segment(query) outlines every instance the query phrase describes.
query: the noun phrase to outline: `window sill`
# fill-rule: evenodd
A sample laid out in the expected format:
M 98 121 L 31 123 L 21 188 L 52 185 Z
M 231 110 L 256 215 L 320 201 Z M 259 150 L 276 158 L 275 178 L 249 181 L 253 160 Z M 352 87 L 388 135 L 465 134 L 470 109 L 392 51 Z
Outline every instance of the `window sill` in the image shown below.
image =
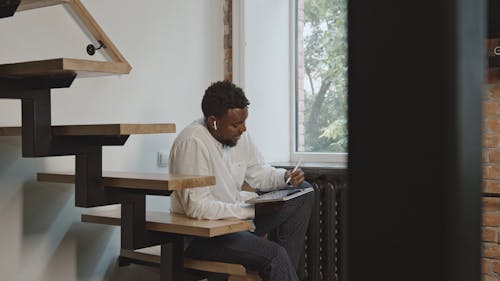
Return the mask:
M 347 163 L 336 163 L 314 162 L 302 162 L 300 167 L 306 174 L 311 173 L 318 174 L 345 175 L 347 172 Z M 274 162 L 269 164 L 275 167 L 289 169 L 293 169 L 297 162 Z

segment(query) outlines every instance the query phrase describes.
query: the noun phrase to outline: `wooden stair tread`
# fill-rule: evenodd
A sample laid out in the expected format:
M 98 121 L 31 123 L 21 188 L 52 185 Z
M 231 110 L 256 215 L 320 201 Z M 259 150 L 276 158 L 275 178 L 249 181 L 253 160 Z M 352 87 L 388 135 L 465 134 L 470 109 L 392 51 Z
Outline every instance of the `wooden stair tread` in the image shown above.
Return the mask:
M 20 11 L 34 9 L 51 6 L 54 5 L 63 4 L 69 2 L 69 0 L 22 0 L 19 6 L 18 7 L 17 11 Z
M 175 133 L 177 127 L 172 123 L 158 123 L 156 124 L 100 124 L 78 125 L 72 125 L 52 126 L 52 134 L 56 136 L 119 136 L 137 134 L 152 134 Z M 21 127 L 0 127 L 0 136 L 21 136 Z
M 159 123 L 155 124 L 110 124 L 88 125 L 76 125 L 56 126 L 52 126 L 52 131 L 54 135 L 67 136 L 98 135 L 100 136 L 107 135 L 120 135 L 143 134 L 175 133 L 176 129 L 175 124 L 169 123 Z
M 161 191 L 169 191 L 182 189 L 215 185 L 215 176 L 209 176 L 175 175 L 174 174 L 162 173 L 139 173 L 107 171 L 103 171 L 102 176 L 102 185 L 108 187 L 114 187 L 134 189 Z M 75 183 L 75 177 L 74 172 L 46 172 L 37 174 L 37 180 L 43 182 L 68 183 Z
M 147 230 L 186 235 L 204 237 L 212 237 L 232 233 L 250 230 L 252 225 L 251 221 L 241 220 L 200 220 L 187 217 L 183 215 L 166 212 L 146 211 L 146 228 Z M 85 214 L 82 214 L 81 218 L 82 222 L 96 223 L 110 225 L 121 225 L 121 208 L 109 208 L 97 207 Z
M 247 273 L 246 269 L 243 265 L 239 264 L 228 263 L 195 259 L 185 258 L 184 261 L 184 267 L 186 268 L 209 272 L 213 272 L 222 273 L 226 274 L 233 275 L 245 276 Z M 130 259 L 142 261 L 150 263 L 160 264 L 161 249 L 160 245 L 146 248 L 134 250 L 121 249 L 120 256 L 125 257 Z
M 90 60 L 66 58 L 59 58 L 57 59 L 53 59 L 15 63 L 6 64 L 0 65 L 0 77 L 16 78 L 33 77 L 45 77 L 49 78 L 59 74 L 64 74 L 69 72 L 73 72 L 77 74 L 77 77 L 88 77 L 118 74 L 128 74 L 132 68 L 127 63 L 119 62 L 94 61 Z

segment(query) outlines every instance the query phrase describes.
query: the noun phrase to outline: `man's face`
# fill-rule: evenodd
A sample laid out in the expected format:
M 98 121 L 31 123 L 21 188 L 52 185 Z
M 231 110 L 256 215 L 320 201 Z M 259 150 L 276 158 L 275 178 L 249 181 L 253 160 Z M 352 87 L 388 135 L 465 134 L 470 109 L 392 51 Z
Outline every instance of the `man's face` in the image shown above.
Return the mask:
M 246 131 L 246 127 L 245 122 L 248 116 L 248 110 L 245 106 L 245 108 L 233 108 L 228 110 L 224 115 L 220 117 L 215 119 L 217 123 L 217 129 L 214 133 L 214 137 L 220 142 L 225 145 L 230 146 L 235 146 L 237 143 L 242 133 Z

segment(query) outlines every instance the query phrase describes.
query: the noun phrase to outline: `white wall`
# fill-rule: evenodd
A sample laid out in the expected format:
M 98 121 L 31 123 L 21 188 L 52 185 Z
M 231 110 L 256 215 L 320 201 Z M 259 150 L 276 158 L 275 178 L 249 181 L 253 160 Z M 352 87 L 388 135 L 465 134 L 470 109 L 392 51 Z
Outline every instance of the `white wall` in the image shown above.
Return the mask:
M 77 79 L 69 89 L 54 90 L 52 96 L 52 122 L 56 124 L 174 122 L 179 130 L 201 115 L 200 102 L 204 90 L 210 82 L 223 79 L 223 33 L 222 0 L 201 1 L 195 0 L 150 0 L 146 1 L 116 0 L 96 1 L 82 0 L 107 34 L 134 68 L 130 75 Z M 114 262 L 119 248 L 119 233 L 118 228 L 79 223 L 79 215 L 82 210 L 74 206 L 74 189 L 72 185 L 38 183 L 35 179 L 36 172 L 48 169 L 73 169 L 74 157 L 60 157 L 33 159 L 21 158 L 20 137 L 2 137 L 0 143 L 0 278 L 7 281 L 136 280 L 158 280 L 158 272 L 139 266 L 118 268 Z M 84 47 L 90 42 L 61 5 L 19 13 L 12 18 L 0 19 L 0 63 L 64 57 L 87 58 Z M 104 148 L 104 168 L 110 170 L 164 172 L 167 168 L 156 168 L 156 151 L 169 149 L 175 135 L 160 135 L 131 136 L 124 147 Z M 0 100 L 0 126 L 21 125 L 20 101 Z M 160 209 L 166 206 L 166 198 L 155 198 L 149 206 Z
M 240 44 L 243 48 L 243 73 L 242 84 L 251 103 L 249 110 L 248 129 L 267 161 L 288 161 L 290 157 L 290 99 L 291 95 L 290 68 L 290 0 L 258 0 L 246 1 L 242 0 L 238 3 L 244 6 L 243 20 L 242 40 Z M 241 69 L 236 65 L 235 70 Z
M 223 43 L 222 0 L 150 0 L 146 1 L 118 0 L 95 1 L 81 0 L 134 68 L 130 75 L 77 79 L 69 89 L 55 89 L 52 98 L 52 119 L 54 124 L 174 122 L 179 131 L 190 122 L 201 115 L 200 102 L 204 90 L 210 83 L 223 78 Z M 83 210 L 74 206 L 74 189 L 73 185 L 38 183 L 34 178 L 38 171 L 54 169 L 73 169 L 75 157 L 21 158 L 20 137 L 1 137 L 0 145 L 0 279 L 8 281 L 158 280 L 158 272 L 141 266 L 117 267 L 115 261 L 119 248 L 119 228 L 80 223 L 79 216 Z M 289 0 L 253 0 L 240 2 L 243 7 L 241 17 L 241 50 L 235 53 L 242 53 L 240 80 L 251 102 L 248 129 L 268 161 L 285 161 L 289 159 L 290 128 L 289 123 L 290 84 L 289 65 Z M 87 58 L 84 47 L 90 42 L 61 5 L 19 13 L 14 17 L 0 20 L 0 63 L 64 57 Z M 156 151 L 168 150 L 175 135 L 159 135 L 131 136 L 124 147 L 108 147 L 104 149 L 104 168 L 108 170 L 165 172 L 166 168 L 156 168 Z M 0 100 L 0 126 L 21 125 L 20 101 Z M 150 209 L 166 209 L 166 198 L 152 197 L 148 202 Z

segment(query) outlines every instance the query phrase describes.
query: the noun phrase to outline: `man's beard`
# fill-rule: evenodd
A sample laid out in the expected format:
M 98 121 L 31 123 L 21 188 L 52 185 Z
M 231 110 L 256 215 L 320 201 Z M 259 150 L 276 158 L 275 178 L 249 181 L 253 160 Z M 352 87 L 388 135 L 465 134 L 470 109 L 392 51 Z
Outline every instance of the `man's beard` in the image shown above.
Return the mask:
M 234 147 L 237 143 L 231 140 L 222 140 L 221 143 L 225 146 L 230 147 Z

